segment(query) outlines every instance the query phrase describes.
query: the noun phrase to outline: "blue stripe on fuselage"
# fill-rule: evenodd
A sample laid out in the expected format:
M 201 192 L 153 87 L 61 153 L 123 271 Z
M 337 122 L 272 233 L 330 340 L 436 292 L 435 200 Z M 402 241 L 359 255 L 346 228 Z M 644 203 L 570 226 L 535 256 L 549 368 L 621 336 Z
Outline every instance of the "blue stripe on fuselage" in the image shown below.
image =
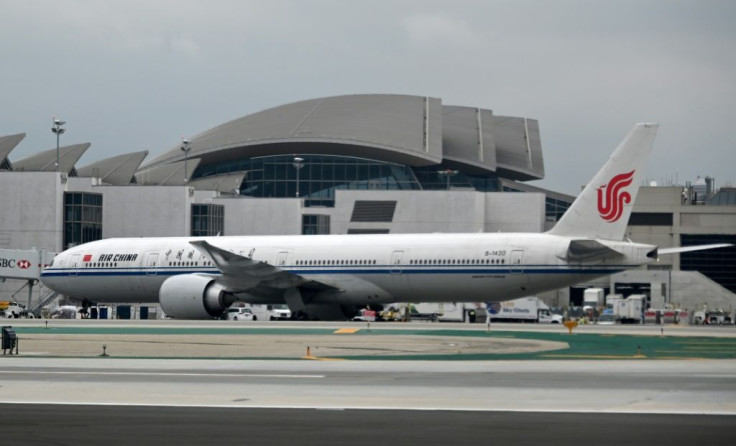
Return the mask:
M 522 265 L 518 267 L 502 267 L 482 268 L 463 266 L 430 267 L 377 265 L 372 267 L 334 268 L 324 267 L 317 268 L 303 267 L 285 267 L 284 270 L 293 274 L 308 275 L 351 274 L 357 275 L 376 274 L 394 275 L 411 274 L 527 274 L 533 275 L 542 274 L 611 274 L 633 268 L 638 265 L 617 265 L 581 267 L 572 267 L 564 265 Z M 188 269 L 164 267 L 160 267 L 153 269 L 129 268 L 80 269 L 68 268 L 47 268 L 42 272 L 41 277 L 108 276 L 144 276 L 194 274 L 222 274 L 218 269 Z

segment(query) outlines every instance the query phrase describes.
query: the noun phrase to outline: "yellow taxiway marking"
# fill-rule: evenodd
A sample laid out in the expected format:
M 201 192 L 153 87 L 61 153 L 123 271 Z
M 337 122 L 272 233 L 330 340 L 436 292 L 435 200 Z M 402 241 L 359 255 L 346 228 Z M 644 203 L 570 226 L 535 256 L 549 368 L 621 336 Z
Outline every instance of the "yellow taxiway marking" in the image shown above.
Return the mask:
M 702 345 L 698 346 L 683 346 L 682 348 L 685 350 L 691 350 L 714 351 L 723 351 L 732 352 L 736 351 L 736 348 L 730 349 L 724 348 L 729 346 L 715 345 L 711 346 L 707 345 Z M 731 347 L 736 347 L 736 346 L 730 346 Z
M 681 350 L 656 350 L 657 353 L 684 353 L 691 354 L 698 353 L 698 349 L 686 349 L 689 351 Z M 708 349 L 700 351 L 703 353 L 722 353 L 726 354 L 735 352 L 732 350 L 717 350 Z
M 335 331 L 334 334 L 352 334 L 356 333 L 361 329 L 357 328 L 343 328 Z
M 577 355 L 553 354 L 547 355 L 541 355 L 545 357 L 562 358 L 577 358 L 600 359 L 644 359 L 648 358 L 644 355 Z

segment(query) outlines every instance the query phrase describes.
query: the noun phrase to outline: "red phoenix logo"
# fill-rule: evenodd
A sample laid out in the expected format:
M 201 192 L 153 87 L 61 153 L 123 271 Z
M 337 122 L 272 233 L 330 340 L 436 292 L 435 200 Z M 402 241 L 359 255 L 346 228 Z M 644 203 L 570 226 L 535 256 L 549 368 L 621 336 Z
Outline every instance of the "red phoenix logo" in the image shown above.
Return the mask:
M 27 260 L 20 260 L 16 263 L 19 269 L 26 269 L 30 268 L 31 264 L 31 262 Z
M 622 189 L 628 186 L 632 183 L 635 170 L 630 171 L 632 172 L 617 175 L 612 178 L 607 185 L 602 186 L 597 189 L 598 195 L 598 210 L 601 217 L 606 221 L 611 223 L 619 220 L 623 213 L 624 205 L 631 202 L 631 195 Z

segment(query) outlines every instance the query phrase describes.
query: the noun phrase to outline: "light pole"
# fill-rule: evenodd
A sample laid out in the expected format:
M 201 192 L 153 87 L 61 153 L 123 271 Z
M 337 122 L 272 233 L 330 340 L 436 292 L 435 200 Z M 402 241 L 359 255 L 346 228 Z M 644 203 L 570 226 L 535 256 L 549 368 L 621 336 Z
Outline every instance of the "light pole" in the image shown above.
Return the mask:
M 299 195 L 300 175 L 300 171 L 304 166 L 303 161 L 304 163 L 304 159 L 299 157 L 295 157 L 293 160 L 293 165 L 296 170 L 296 198 L 299 198 L 300 194 Z
M 447 184 L 447 190 L 451 189 L 450 188 L 450 181 L 451 177 L 456 175 L 460 172 L 457 170 L 445 169 L 447 170 L 441 170 L 437 171 L 438 175 L 447 177 L 446 178 Z
M 185 163 L 184 178 L 184 182 L 186 183 L 188 182 L 188 178 L 187 174 L 188 174 L 187 166 L 188 152 L 190 149 L 190 141 L 182 138 L 182 144 L 180 148 L 184 153 L 185 159 L 184 158 Z
M 61 126 L 67 123 L 53 117 L 53 123 L 52 132 L 56 134 L 57 143 L 56 146 L 56 160 L 55 169 L 58 173 L 60 166 L 60 150 L 59 146 L 60 142 L 60 135 L 66 131 Z

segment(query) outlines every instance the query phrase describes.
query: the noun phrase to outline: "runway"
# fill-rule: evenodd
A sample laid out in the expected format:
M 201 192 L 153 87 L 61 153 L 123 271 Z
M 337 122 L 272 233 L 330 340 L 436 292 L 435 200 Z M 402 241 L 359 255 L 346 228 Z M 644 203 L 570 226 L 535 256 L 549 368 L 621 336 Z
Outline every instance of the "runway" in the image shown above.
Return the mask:
M 0 403 L 4 442 L 48 444 L 53 437 L 55 444 L 97 444 L 94 439 L 107 438 L 161 444 L 192 444 L 215 440 L 226 443 L 245 440 L 275 444 L 414 444 L 499 442 L 503 444 L 566 444 L 585 438 L 596 444 L 679 444 L 713 440 L 728 444 L 736 439 L 736 359 L 641 359 L 591 360 L 586 359 L 452 360 L 373 359 L 361 355 L 360 359 L 255 359 L 60 357 L 24 355 L 0 358 Z M 695 344 L 705 344 L 706 351 L 731 345 L 733 330 L 721 330 L 722 338 L 709 333 Z M 429 339 L 446 339 L 447 325 L 420 324 L 427 336 L 417 336 L 422 345 Z M 693 341 L 687 329 L 680 332 L 682 348 L 691 348 Z M 304 333 L 312 333 L 313 325 L 296 325 Z M 540 336 L 554 328 L 534 326 Z M 511 327 L 499 337 L 510 336 L 517 327 Z M 213 326 L 194 324 L 191 329 Z M 600 336 L 610 338 L 608 328 Z M 274 343 L 287 339 L 274 336 Z
M 437 444 L 468 445 L 495 444 L 508 445 L 559 445 L 582 444 L 607 445 L 657 445 L 734 444 L 733 418 L 721 416 L 610 414 L 420 411 L 252 409 L 173 408 L 116 406 L 55 406 L 43 405 L 3 406 L 3 444 L 98 445 L 102 443 L 148 445 L 203 445 L 222 444 L 289 445 L 424 445 Z

